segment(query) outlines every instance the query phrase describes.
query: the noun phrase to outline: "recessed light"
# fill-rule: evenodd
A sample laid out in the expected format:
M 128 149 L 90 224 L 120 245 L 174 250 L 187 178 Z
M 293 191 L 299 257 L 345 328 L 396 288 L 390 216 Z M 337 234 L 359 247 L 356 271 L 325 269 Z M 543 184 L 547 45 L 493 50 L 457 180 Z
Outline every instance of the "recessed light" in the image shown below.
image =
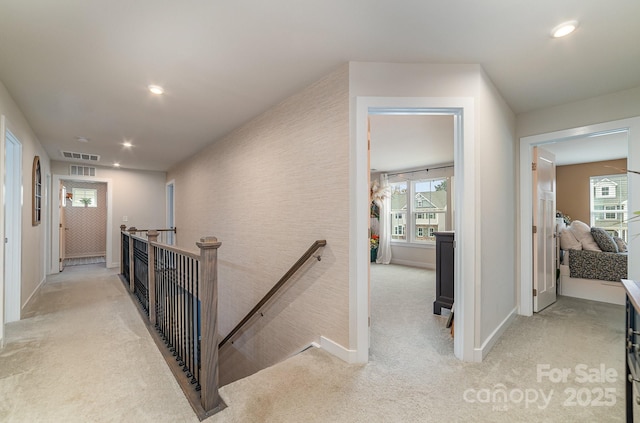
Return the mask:
M 78 137 L 75 137 L 78 142 L 88 143 L 89 142 L 89 138 L 81 136 L 76 136 Z
M 156 85 L 149 85 L 148 88 L 150 92 L 157 95 L 161 95 L 164 93 L 164 89 L 160 86 Z
M 561 24 L 555 27 L 551 32 L 551 36 L 554 38 L 558 38 L 563 37 L 570 34 L 575 31 L 578 26 L 578 21 L 572 20 L 573 21 L 568 21 Z
M 113 165 L 115 167 L 120 167 L 120 163 L 116 162 L 114 162 Z
M 127 148 L 130 148 L 134 145 L 129 141 L 124 141 L 122 144 L 123 146 Z

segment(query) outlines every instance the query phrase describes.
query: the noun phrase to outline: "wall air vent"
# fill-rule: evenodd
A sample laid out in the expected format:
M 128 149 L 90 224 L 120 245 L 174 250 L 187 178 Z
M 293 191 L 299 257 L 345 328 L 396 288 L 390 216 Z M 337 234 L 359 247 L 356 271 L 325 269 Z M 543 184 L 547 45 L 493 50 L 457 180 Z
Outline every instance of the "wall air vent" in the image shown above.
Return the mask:
M 96 162 L 100 160 L 100 156 L 95 154 L 86 153 L 82 153 L 66 151 L 61 151 L 63 157 L 67 159 L 80 160 L 84 160 L 94 162 Z
M 89 176 L 96 176 L 96 169 L 95 167 L 76 165 L 70 165 L 70 175 Z

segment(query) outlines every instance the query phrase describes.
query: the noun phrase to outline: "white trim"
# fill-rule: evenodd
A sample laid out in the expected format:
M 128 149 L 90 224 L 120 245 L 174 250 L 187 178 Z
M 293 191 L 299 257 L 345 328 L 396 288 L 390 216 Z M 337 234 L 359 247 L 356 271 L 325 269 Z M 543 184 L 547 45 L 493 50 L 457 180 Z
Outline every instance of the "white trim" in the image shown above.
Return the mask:
M 0 254 L 0 349 L 4 348 L 4 328 L 5 320 L 4 316 L 5 310 L 4 301 L 5 303 L 4 294 L 5 287 L 4 268 L 4 240 L 5 236 L 4 229 L 4 221 L 5 221 L 3 200 L 5 197 L 4 191 L 5 181 L 5 173 L 4 169 L 5 157 L 5 139 L 6 117 L 3 115 L 0 116 L 0 162 L 2 170 L 0 172 Z
M 166 224 L 165 227 L 170 230 L 175 224 L 176 220 L 175 211 L 176 210 L 175 205 L 175 178 L 165 183 L 165 220 Z M 172 186 L 172 191 L 171 214 L 173 218 L 171 223 L 169 220 L 170 212 L 170 205 L 168 199 L 168 194 L 169 186 Z M 169 232 L 167 234 L 171 242 L 167 242 L 170 244 L 176 244 L 176 234 Z
M 320 343 L 319 347 L 331 354 L 348 363 L 357 363 L 357 355 L 355 350 L 351 350 L 347 349 L 333 341 L 321 335 L 320 339 Z
M 484 359 L 509 326 L 510 326 L 517 315 L 518 308 L 516 306 L 489 336 L 482 345 L 482 346 L 474 350 L 474 361 L 480 362 Z
M 12 130 L 10 122 L 4 120 L 2 135 L 3 139 L 4 157 L 2 164 L 4 171 L 3 186 L 14 183 L 3 195 L 4 220 L 2 222 L 4 233 L 1 241 L 6 247 L 5 237 L 10 240 L 11 249 L 4 249 L 1 259 L 5 262 L 2 277 L 5 282 L 3 287 L 4 291 L 4 317 L 6 323 L 20 320 L 21 316 L 22 292 L 22 252 L 23 218 L 22 220 L 24 197 L 23 148 L 22 143 L 17 137 L 16 132 Z M 7 284 L 5 277 L 8 268 L 15 279 L 14 283 Z M 9 183 L 6 162 L 12 160 L 11 170 L 13 174 Z M 12 150 L 16 157 L 8 157 L 6 148 L 9 143 L 13 146 Z M 11 139 L 7 138 L 7 133 L 11 134 Z M 9 253 L 7 258 L 7 250 Z
M 433 263 L 418 262 L 409 260 L 394 259 L 392 256 L 391 263 L 392 264 L 397 264 L 407 266 L 422 268 L 426 269 L 435 270 L 435 264 Z
M 640 151 L 634 151 L 635 145 L 640 145 L 640 117 L 625 119 L 573 128 L 537 135 L 520 138 L 520 157 L 519 164 L 520 168 L 519 231 L 519 258 L 520 264 L 518 313 L 525 316 L 531 316 L 533 312 L 532 251 L 532 179 L 531 168 L 533 147 L 547 143 L 562 141 L 574 137 L 622 129 L 628 129 L 628 168 L 633 169 L 640 160 Z M 638 206 L 634 201 L 633 178 L 629 178 L 629 201 L 628 210 L 637 210 Z M 629 276 L 640 272 L 635 270 L 635 264 L 633 260 L 629 260 Z M 629 251 L 634 251 L 633 244 L 637 243 L 640 247 L 640 239 L 636 240 L 630 240 Z
M 46 281 L 46 276 L 45 276 L 27 299 L 24 304 L 21 308 L 21 310 L 25 310 L 38 292 L 42 288 Z
M 113 246 L 113 215 L 112 211 L 113 207 L 113 179 L 96 177 L 71 175 L 62 175 L 54 174 L 52 180 L 51 192 L 56 194 L 52 196 L 51 207 L 52 224 L 51 239 L 51 253 L 52 261 L 50 270 L 50 274 L 55 274 L 60 272 L 59 268 L 60 250 L 59 244 L 60 240 L 59 230 L 60 214 L 59 210 L 60 202 L 60 197 L 58 193 L 61 181 L 75 181 L 79 182 L 86 181 L 102 183 L 107 183 L 107 211 L 106 234 L 106 264 L 108 268 L 120 267 L 119 263 L 113 261 L 112 244 Z
M 457 317 L 454 344 L 454 355 L 463 361 L 474 361 L 475 339 L 479 339 L 480 325 L 479 310 L 480 298 L 476 294 L 480 277 L 480 250 L 478 246 L 480 239 L 480 200 L 475 188 L 479 184 L 480 172 L 476 165 L 474 127 L 474 98 L 468 97 L 356 97 L 355 123 L 352 119 L 350 154 L 350 220 L 350 281 L 349 296 L 350 316 L 349 321 L 350 347 L 354 349 L 357 363 L 368 362 L 369 344 L 369 255 L 368 225 L 369 192 L 368 185 L 369 171 L 368 160 L 367 119 L 370 109 L 401 109 L 412 112 L 423 111 L 427 114 L 441 113 L 454 116 L 454 173 L 457 181 L 454 194 L 457 213 L 455 217 L 456 239 L 454 281 L 455 311 Z

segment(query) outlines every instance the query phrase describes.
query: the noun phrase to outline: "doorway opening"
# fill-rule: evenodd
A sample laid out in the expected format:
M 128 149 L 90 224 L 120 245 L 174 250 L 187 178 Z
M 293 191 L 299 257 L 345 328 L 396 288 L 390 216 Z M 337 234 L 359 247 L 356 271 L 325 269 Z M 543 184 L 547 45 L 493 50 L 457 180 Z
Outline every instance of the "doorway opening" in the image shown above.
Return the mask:
M 103 256 L 102 262 L 108 267 L 118 267 L 119 263 L 113 263 L 112 238 L 119 232 L 119 228 L 114 228 L 112 222 L 113 197 L 112 190 L 112 181 L 107 178 L 90 177 L 86 176 L 53 175 L 52 190 L 59 194 L 52 196 L 51 207 L 52 212 L 51 253 L 52 260 L 50 273 L 59 273 L 65 258 L 67 237 L 73 229 L 67 227 L 68 211 L 72 209 L 84 213 L 84 220 L 80 227 L 75 230 L 78 240 L 78 252 L 73 253 L 77 262 L 81 264 L 88 264 L 95 257 Z M 94 234 L 90 237 L 82 235 L 83 228 L 93 225 L 100 228 L 101 234 Z M 92 197 L 94 189 L 97 198 Z M 77 195 L 73 195 L 75 186 Z
M 454 253 L 454 304 L 455 322 L 454 353 L 457 358 L 467 361 L 481 361 L 484 350 L 482 344 L 475 348 L 475 333 L 478 329 L 478 320 L 476 314 L 476 285 L 477 269 L 475 265 L 476 237 L 477 227 L 475 205 L 475 194 L 474 108 L 473 98 L 391 97 L 356 97 L 355 140 L 351 147 L 352 168 L 353 204 L 351 246 L 354 259 L 350 289 L 350 342 L 351 350 L 346 352 L 348 361 L 364 363 L 368 361 L 370 340 L 369 318 L 370 314 L 369 291 L 370 243 L 369 237 L 370 215 L 370 172 L 368 146 L 368 118 L 371 113 L 405 114 L 409 113 L 452 116 L 454 121 L 454 172 L 457 180 L 453 195 L 456 209 L 464 212 L 455 213 L 452 226 L 456 228 L 456 246 Z
M 108 206 L 107 201 L 107 184 L 103 182 L 63 180 L 62 185 L 60 216 L 60 239 L 61 271 L 67 266 L 94 264 L 106 265 L 106 249 L 107 215 Z
M 4 263 L 5 303 L 4 318 L 6 323 L 20 320 L 21 302 L 21 256 L 22 220 L 21 216 L 22 208 L 22 145 L 15 135 L 7 128 L 5 128 L 5 154 L 4 209 L 5 221 L 4 232 L 5 236 L 4 243 Z
M 603 141 L 605 135 L 625 133 L 626 137 L 626 155 L 629 169 L 640 160 L 640 151 L 634 150 L 634 143 L 631 138 L 640 131 L 640 118 L 627 119 L 580 127 L 533 136 L 520 138 L 520 173 L 519 226 L 520 272 L 519 297 L 519 315 L 531 316 L 534 310 L 533 258 L 533 234 L 531 230 L 533 219 L 533 179 L 530 165 L 533 161 L 534 147 L 540 146 L 555 153 L 557 162 L 562 163 L 562 159 L 558 160 L 558 156 L 568 149 L 573 156 L 577 156 L 586 150 L 589 144 L 606 145 L 610 151 L 612 147 Z M 640 184 L 632 186 L 631 177 L 629 183 L 629 193 L 628 210 L 638 210 L 638 204 L 634 202 L 633 188 L 637 190 Z M 636 272 L 634 260 L 629 260 L 629 278 Z M 630 239 L 629 251 L 633 250 L 634 240 Z M 572 147 L 575 142 L 581 147 Z
M 171 229 L 175 229 L 175 180 L 172 180 L 166 184 L 166 228 Z M 174 232 L 166 232 L 166 243 L 170 245 L 175 245 L 176 240 Z
M 371 241 L 370 290 L 371 333 L 370 356 L 380 360 L 396 360 L 404 353 L 406 358 L 421 354 L 421 348 L 435 348 L 444 353 L 453 354 L 453 338 L 446 328 L 452 304 L 448 303 L 442 307 L 436 305 L 436 238 L 443 231 L 453 231 L 454 153 L 455 120 L 453 115 L 425 110 L 408 110 L 402 111 L 369 109 L 369 120 L 371 191 L 370 237 Z M 453 297 L 453 286 L 448 287 L 451 292 L 447 298 Z M 392 350 L 395 357 L 386 356 Z M 445 270 L 453 275 L 453 268 Z

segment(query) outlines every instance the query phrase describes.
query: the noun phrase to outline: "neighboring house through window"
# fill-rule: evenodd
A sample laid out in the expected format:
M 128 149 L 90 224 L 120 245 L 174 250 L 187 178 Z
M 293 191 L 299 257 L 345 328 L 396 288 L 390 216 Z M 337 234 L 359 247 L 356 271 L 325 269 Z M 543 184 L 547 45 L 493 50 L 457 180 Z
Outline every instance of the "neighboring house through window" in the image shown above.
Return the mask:
M 628 188 L 628 179 L 626 174 L 620 174 L 616 175 L 596 176 L 590 178 L 590 225 L 593 227 L 599 227 L 604 229 L 613 236 L 618 236 L 627 242 L 627 210 Z
M 391 189 L 391 220 L 392 242 L 397 243 L 433 244 L 435 240 L 434 233 L 438 231 L 452 230 L 451 195 L 448 189 L 452 182 L 452 168 L 445 175 L 437 178 L 408 180 L 390 183 Z M 404 180 L 406 175 L 402 175 Z

